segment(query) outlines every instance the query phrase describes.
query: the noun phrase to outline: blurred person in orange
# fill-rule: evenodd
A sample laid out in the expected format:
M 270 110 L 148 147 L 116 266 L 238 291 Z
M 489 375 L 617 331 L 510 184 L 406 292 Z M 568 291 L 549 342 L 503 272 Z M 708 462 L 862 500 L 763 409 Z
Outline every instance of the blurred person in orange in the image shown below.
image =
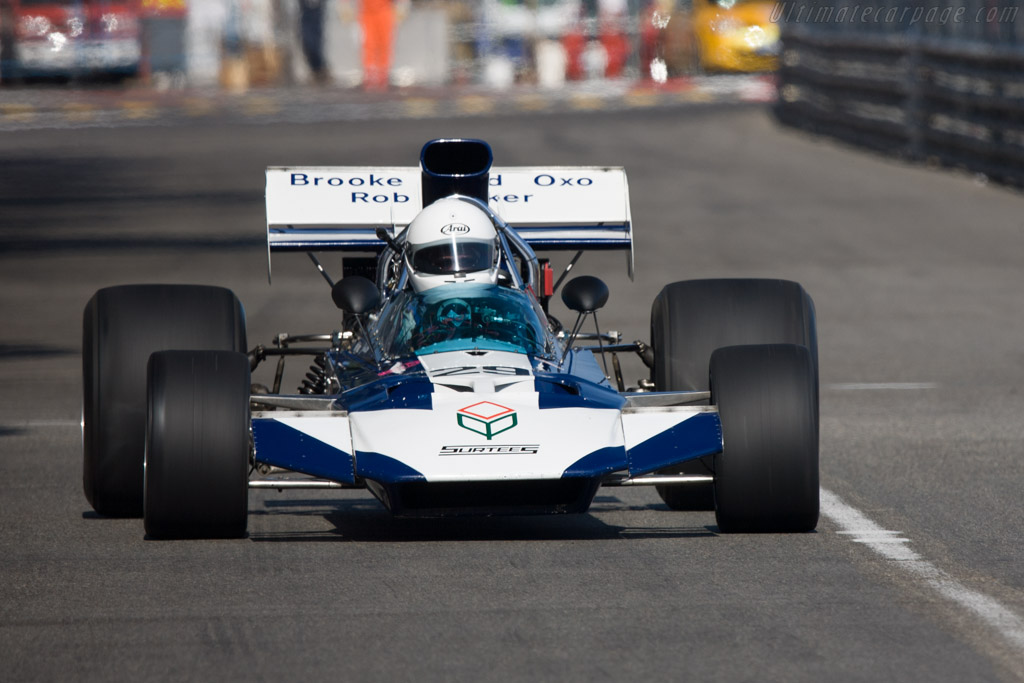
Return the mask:
M 359 20 L 362 36 L 363 88 L 369 90 L 384 90 L 388 88 L 392 55 L 392 46 L 396 25 L 404 19 L 409 9 L 409 0 L 359 0 Z M 345 21 L 350 21 L 354 16 L 351 0 L 343 0 L 342 9 L 342 16 Z

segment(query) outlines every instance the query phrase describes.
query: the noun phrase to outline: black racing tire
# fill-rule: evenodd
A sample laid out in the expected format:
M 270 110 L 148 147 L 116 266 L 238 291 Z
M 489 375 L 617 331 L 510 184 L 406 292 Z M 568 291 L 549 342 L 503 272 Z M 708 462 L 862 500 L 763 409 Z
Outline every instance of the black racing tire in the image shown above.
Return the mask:
M 813 300 L 797 282 L 769 279 L 705 279 L 676 282 L 665 286 L 653 302 L 651 318 L 651 342 L 654 352 L 654 364 L 651 377 L 657 391 L 709 391 L 709 358 L 717 348 L 735 345 L 783 343 L 803 345 L 809 349 L 813 360 L 816 387 L 818 358 L 815 313 Z M 664 502 L 673 510 L 714 510 L 713 484 L 657 485 L 656 489 Z M 661 470 L 659 474 L 713 475 L 711 456 Z
M 177 538 L 240 538 L 246 534 L 248 510 L 248 475 L 250 463 L 250 365 L 246 354 L 228 351 L 162 351 L 151 355 L 148 370 L 148 415 L 146 437 L 144 489 L 144 525 L 148 537 L 156 539 Z
M 726 347 L 716 350 L 711 357 L 710 372 L 712 399 L 718 409 L 723 431 L 724 452 L 714 457 L 714 483 L 716 522 L 722 533 L 768 532 L 773 533 L 799 533 L 815 530 L 819 514 L 819 482 L 817 402 L 813 361 L 808 347 L 789 344 Z
M 143 468 L 146 421 L 146 391 L 147 361 L 153 352 L 168 349 L 196 349 L 246 351 L 245 319 L 241 304 L 230 290 L 218 287 L 187 285 L 128 285 L 100 289 L 85 306 L 83 326 L 83 482 L 86 498 L 98 514 L 117 517 L 140 517 L 143 512 Z

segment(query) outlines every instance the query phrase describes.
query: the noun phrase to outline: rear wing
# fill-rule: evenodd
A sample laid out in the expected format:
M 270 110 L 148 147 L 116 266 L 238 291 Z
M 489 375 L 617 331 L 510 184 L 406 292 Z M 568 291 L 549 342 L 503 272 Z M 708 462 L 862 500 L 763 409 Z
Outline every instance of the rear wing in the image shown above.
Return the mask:
M 421 168 L 410 167 L 270 167 L 266 173 L 266 205 L 268 253 L 278 251 L 380 251 L 385 245 L 374 235 L 377 227 L 392 229 L 397 237 L 422 209 Z M 623 167 L 490 167 L 488 180 L 488 205 L 535 250 L 627 250 L 629 276 L 633 276 L 632 231 L 627 179 Z

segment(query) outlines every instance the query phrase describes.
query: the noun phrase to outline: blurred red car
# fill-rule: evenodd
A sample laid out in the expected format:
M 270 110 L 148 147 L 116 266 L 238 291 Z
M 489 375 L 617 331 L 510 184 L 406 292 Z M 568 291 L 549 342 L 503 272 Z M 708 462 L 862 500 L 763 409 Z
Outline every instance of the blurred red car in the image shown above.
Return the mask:
M 141 62 L 140 0 L 0 0 L 3 10 L 0 16 L 3 46 L 2 78 L 6 81 L 20 78 L 49 77 L 67 78 L 81 76 L 127 77 L 138 73 Z

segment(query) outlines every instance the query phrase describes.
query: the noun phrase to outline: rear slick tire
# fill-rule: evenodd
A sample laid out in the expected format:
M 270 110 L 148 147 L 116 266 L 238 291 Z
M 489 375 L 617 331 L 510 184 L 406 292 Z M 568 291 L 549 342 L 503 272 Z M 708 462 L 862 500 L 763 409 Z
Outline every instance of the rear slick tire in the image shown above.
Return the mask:
M 248 358 L 244 353 L 216 351 L 165 351 L 152 354 L 148 369 L 148 420 L 146 440 L 144 489 L 144 526 L 149 538 L 238 538 L 246 535 L 248 509 L 248 476 L 250 461 L 250 370 Z
M 711 357 L 710 372 L 712 400 L 718 409 L 722 427 L 724 451 L 714 457 L 714 483 L 716 520 L 721 533 L 763 532 L 774 533 L 797 533 L 815 530 L 819 514 L 818 433 L 815 376 L 810 352 L 806 347 L 786 344 L 725 347 L 717 350 Z

